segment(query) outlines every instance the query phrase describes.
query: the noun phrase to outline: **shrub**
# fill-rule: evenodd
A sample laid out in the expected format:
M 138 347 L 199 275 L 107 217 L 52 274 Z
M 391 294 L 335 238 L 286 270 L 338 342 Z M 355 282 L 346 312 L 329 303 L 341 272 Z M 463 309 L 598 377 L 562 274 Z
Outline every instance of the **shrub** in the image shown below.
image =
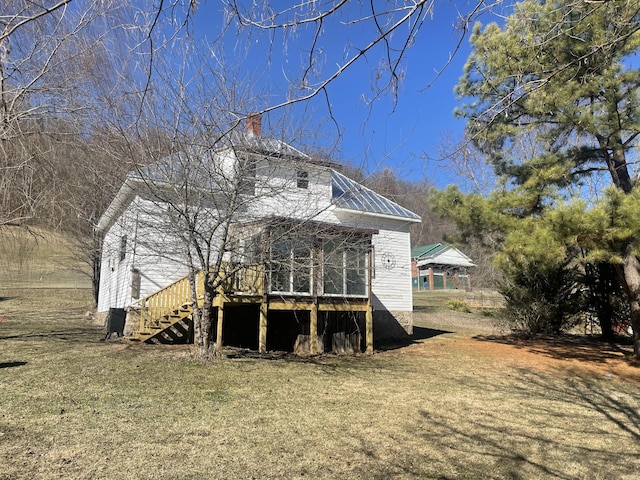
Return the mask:
M 506 307 L 503 312 L 502 323 L 516 333 L 528 336 L 534 336 L 540 334 L 558 334 L 568 330 L 577 324 L 580 310 L 580 291 L 578 281 L 579 275 L 577 270 L 566 265 L 548 266 L 533 263 L 529 263 L 512 270 L 505 281 L 499 288 L 500 293 L 505 297 Z
M 468 313 L 472 311 L 470 307 L 467 303 L 462 300 L 458 299 L 450 299 L 446 302 L 446 306 L 450 309 L 455 311 Z

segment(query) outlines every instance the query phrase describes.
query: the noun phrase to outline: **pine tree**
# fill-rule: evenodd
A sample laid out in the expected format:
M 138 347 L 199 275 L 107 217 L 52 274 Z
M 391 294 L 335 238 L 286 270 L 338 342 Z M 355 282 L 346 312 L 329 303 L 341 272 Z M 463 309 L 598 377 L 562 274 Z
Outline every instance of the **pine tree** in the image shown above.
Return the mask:
M 471 40 L 473 48 L 456 91 L 465 102 L 457 114 L 468 119 L 468 133 L 478 148 L 490 157 L 501 182 L 488 200 L 462 197 L 453 190 L 441 195 L 477 210 L 484 216 L 483 230 L 490 224 L 503 233 L 504 258 L 566 260 L 569 246 L 577 243 L 590 252 L 589 261 L 605 261 L 615 266 L 627 296 L 633 329 L 635 355 L 640 356 L 640 189 L 635 183 L 633 167 L 637 156 L 637 138 L 640 133 L 640 71 L 636 57 L 640 46 L 640 0 L 596 2 L 526 0 L 517 4 L 503 25 L 475 26 Z

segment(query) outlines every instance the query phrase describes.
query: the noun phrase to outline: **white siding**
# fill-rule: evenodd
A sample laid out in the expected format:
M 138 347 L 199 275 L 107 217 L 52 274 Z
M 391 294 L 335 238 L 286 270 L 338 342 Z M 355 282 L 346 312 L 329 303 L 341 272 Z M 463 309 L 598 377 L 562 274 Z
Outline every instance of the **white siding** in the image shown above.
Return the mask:
M 379 234 L 373 236 L 372 240 L 375 252 L 375 277 L 372 281 L 373 305 L 375 309 L 384 308 L 390 311 L 412 311 L 412 291 L 410 247 L 410 237 L 408 232 L 385 230 L 381 229 Z
M 265 162 L 259 166 L 256 193 L 247 215 L 255 219 L 266 217 L 284 217 L 304 220 L 313 218 L 330 208 L 331 192 L 331 174 L 329 170 L 316 167 L 312 165 L 296 167 L 295 162 L 288 166 L 279 162 L 271 166 L 267 166 Z M 297 174 L 298 170 L 308 171 L 308 188 L 297 188 Z
M 130 246 L 134 236 L 134 225 L 131 213 L 128 209 L 119 218 L 117 222 L 113 224 L 104 237 L 102 251 L 100 284 L 98 306 L 98 311 L 106 311 L 110 308 L 124 308 L 130 304 L 130 289 L 131 253 Z M 127 242 L 124 259 L 120 259 L 121 243 L 123 235 L 127 235 Z
M 139 270 L 141 279 L 140 292 L 140 298 L 145 297 L 178 280 L 186 275 L 188 271 L 184 259 L 182 244 L 173 232 L 176 226 L 171 224 L 164 209 L 153 202 L 137 198 L 135 204 L 137 226 L 135 242 L 135 249 L 132 267 Z
M 359 215 L 354 213 L 334 212 L 334 218 L 342 224 L 355 227 L 377 229 L 379 233 L 373 235 L 372 242 L 374 249 L 374 265 L 375 275 L 372 281 L 373 305 L 375 309 L 385 309 L 391 311 L 412 311 L 412 296 L 410 242 L 409 223 L 405 221 L 382 218 L 369 215 Z
M 108 231 L 103 243 L 98 311 L 105 311 L 111 308 L 126 308 L 137 301 L 131 297 L 132 278 L 131 269 L 138 269 L 141 277 L 140 298 L 153 293 L 186 275 L 187 269 L 183 261 L 180 245 L 171 232 L 162 209 L 152 202 L 137 197 Z M 120 260 L 121 237 L 127 235 L 125 258 Z

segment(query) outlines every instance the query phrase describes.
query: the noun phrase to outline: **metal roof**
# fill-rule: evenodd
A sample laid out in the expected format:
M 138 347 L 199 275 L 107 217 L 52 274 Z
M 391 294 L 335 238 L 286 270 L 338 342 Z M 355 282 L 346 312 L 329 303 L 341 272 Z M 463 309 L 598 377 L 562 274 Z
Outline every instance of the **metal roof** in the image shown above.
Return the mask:
M 271 156 L 279 156 L 310 160 L 309 156 L 287 143 L 273 138 L 246 133 L 233 133 L 229 138 L 225 138 L 228 142 L 223 141 L 222 144 L 229 147 L 234 146 L 239 149 L 243 149 L 252 152 L 264 154 Z
M 379 215 L 395 217 L 417 222 L 421 220 L 420 216 L 377 193 L 350 179 L 344 175 L 332 169 L 332 199 L 334 204 L 339 208 Z
M 453 266 L 472 267 L 476 266 L 469 257 L 456 248 L 444 245 L 440 243 L 436 243 L 414 248 L 411 251 L 411 258 L 416 260 L 418 266 L 439 264 Z
M 411 257 L 414 258 L 429 257 L 433 257 L 447 248 L 446 246 L 440 243 L 431 244 L 424 246 L 416 247 L 411 250 Z

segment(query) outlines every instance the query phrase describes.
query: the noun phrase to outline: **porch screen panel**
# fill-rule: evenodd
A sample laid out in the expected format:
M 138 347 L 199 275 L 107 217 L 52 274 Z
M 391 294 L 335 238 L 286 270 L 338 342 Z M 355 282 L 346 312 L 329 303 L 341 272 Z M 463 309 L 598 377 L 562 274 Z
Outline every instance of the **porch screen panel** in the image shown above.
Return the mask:
M 290 292 L 291 262 L 291 243 L 287 240 L 281 240 L 274 243 L 272 247 L 271 270 L 271 290 L 278 292 Z
M 335 241 L 326 241 L 324 245 L 324 261 L 323 266 L 324 270 L 323 279 L 324 294 L 343 294 L 344 288 L 344 251 L 341 247 L 340 243 Z
M 311 293 L 311 275 L 312 269 L 310 240 L 304 239 L 300 239 L 293 244 L 292 267 L 293 292 L 298 293 Z
M 312 260 L 311 249 L 311 238 L 293 238 L 279 240 L 272 245 L 271 264 L 271 292 L 310 294 L 311 290 Z
M 345 251 L 346 283 L 346 294 L 351 295 L 365 296 L 367 292 L 366 289 L 366 269 L 367 262 L 365 249 L 359 248 L 350 248 Z

